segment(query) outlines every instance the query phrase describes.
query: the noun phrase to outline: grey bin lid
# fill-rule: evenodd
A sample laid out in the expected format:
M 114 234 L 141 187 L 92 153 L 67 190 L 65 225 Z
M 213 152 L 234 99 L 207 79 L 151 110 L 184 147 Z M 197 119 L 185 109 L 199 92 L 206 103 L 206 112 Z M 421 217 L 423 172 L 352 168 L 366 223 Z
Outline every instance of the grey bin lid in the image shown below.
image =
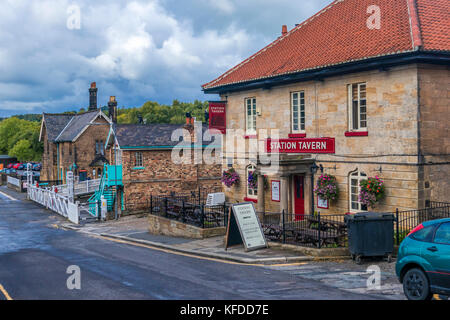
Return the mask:
M 394 220 L 394 215 L 391 213 L 370 212 L 362 212 L 364 213 L 360 213 L 346 216 L 345 219 L 347 221 L 352 221 L 359 220 L 357 221 L 366 220 Z

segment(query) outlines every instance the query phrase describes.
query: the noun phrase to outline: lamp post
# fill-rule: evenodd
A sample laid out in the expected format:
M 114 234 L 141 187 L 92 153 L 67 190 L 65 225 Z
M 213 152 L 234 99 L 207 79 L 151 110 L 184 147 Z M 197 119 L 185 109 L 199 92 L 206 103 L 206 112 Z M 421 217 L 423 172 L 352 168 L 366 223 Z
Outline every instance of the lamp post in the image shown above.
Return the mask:
M 314 176 L 317 172 L 319 168 L 315 162 L 314 162 L 310 168 L 311 176 L 311 215 L 314 215 L 315 210 L 314 201 Z

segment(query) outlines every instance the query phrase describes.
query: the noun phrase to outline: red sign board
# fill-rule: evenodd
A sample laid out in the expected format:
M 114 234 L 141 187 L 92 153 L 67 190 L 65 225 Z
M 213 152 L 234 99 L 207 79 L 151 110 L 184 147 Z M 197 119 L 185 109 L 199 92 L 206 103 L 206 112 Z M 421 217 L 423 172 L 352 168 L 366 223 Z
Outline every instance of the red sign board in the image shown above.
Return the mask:
M 278 153 L 301 154 L 335 154 L 335 138 L 305 138 L 303 139 L 299 138 L 297 139 L 281 139 L 277 140 L 267 139 L 266 142 L 266 151 L 269 153 Z
M 224 134 L 226 133 L 226 102 L 209 102 L 209 128 L 212 129 L 216 129 L 220 131 Z

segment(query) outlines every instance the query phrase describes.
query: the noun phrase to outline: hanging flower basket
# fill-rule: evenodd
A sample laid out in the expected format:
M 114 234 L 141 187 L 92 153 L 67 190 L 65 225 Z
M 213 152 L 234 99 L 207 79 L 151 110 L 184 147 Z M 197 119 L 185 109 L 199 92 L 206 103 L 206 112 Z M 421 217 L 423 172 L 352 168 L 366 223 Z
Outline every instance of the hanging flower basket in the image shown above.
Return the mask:
M 248 187 L 251 189 L 257 189 L 258 185 L 258 174 L 255 172 L 249 172 L 248 179 Z M 264 189 L 267 189 L 269 185 L 267 176 L 265 175 L 263 176 L 264 182 Z
M 337 181 L 335 177 L 330 175 L 324 174 L 319 177 L 315 188 L 314 191 L 321 199 L 335 201 L 333 200 L 337 200 L 339 192 Z
M 372 177 L 366 180 L 361 180 L 360 185 L 361 189 L 359 197 L 359 202 L 362 204 L 373 208 L 377 203 L 385 197 L 385 188 L 384 181 L 377 176 L 374 178 Z
M 224 185 L 229 188 L 240 183 L 240 178 L 238 174 L 233 167 L 231 169 L 224 171 L 221 180 Z

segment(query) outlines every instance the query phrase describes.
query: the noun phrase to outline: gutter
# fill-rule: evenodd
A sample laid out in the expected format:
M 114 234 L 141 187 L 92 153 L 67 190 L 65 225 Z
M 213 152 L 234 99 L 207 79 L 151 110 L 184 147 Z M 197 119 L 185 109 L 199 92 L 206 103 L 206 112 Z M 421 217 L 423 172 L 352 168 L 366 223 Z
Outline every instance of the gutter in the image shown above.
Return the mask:
M 263 79 L 251 80 L 246 82 L 236 83 L 208 89 L 203 89 L 204 94 L 224 94 L 228 93 L 262 88 L 267 89 L 277 86 L 300 82 L 315 80 L 322 80 L 327 77 L 338 76 L 345 74 L 361 72 L 376 69 L 383 69 L 395 67 L 401 65 L 416 63 L 424 63 L 441 64 L 446 65 L 450 64 L 450 51 L 436 52 L 409 51 L 409 52 L 393 55 L 383 56 L 336 65 L 322 68 L 284 75 L 276 76 Z

